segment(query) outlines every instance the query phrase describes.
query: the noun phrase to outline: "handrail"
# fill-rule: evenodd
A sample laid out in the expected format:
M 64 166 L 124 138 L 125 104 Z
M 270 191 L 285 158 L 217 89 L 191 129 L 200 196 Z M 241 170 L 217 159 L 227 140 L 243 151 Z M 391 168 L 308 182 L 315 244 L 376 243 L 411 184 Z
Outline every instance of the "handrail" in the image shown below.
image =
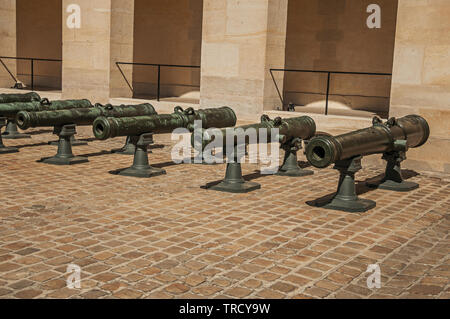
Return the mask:
M 382 73 L 360 72 L 355 72 L 335 71 L 315 70 L 293 69 L 270 68 L 270 73 L 276 89 L 281 102 L 284 109 L 284 100 L 281 93 L 275 78 L 273 72 L 291 72 L 310 73 L 314 73 L 327 74 L 327 81 L 326 100 L 325 115 L 328 115 L 329 107 L 330 86 L 331 82 L 331 76 L 334 74 L 362 75 L 377 76 L 392 76 L 392 73 Z M 316 93 L 319 94 L 324 94 L 322 93 Z
M 152 66 L 158 68 L 158 72 L 157 77 L 158 78 L 157 85 L 157 101 L 160 101 L 161 76 L 161 67 L 185 68 L 195 68 L 199 70 L 200 66 L 190 65 L 186 65 L 164 64 L 147 63 L 135 62 L 116 62 L 116 65 L 118 68 L 123 77 L 131 91 L 134 93 L 134 89 L 126 77 L 120 65 Z
M 3 59 L 26 60 L 31 61 L 31 90 L 34 91 L 34 61 L 56 62 L 62 62 L 62 60 L 60 59 L 54 59 L 38 58 L 20 57 L 0 56 L 0 62 L 13 79 L 16 83 L 15 82 L 14 88 L 19 88 L 19 82 L 18 80 L 9 69 L 3 61 L 2 59 Z

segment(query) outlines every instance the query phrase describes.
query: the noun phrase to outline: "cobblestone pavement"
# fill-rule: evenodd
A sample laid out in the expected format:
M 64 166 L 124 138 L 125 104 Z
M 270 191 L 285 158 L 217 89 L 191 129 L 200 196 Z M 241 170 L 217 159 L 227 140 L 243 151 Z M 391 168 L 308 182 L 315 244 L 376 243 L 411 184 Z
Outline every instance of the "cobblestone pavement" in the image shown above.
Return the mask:
M 410 180 L 420 183 L 420 188 L 407 194 L 359 188 L 362 197 L 377 201 L 377 208 L 363 214 L 352 214 L 309 207 L 306 202 L 335 192 L 338 173 L 331 169 L 315 170 L 316 175 L 302 178 L 257 175 L 258 165 L 243 164 L 244 175 L 262 185 L 261 190 L 241 196 L 200 189 L 203 184 L 223 179 L 225 165 L 173 165 L 170 158 L 171 142 L 169 135 L 155 136 L 156 142 L 166 147 L 154 149 L 149 159 L 152 163 L 167 170 L 167 175 L 146 179 L 138 179 L 113 175 L 107 172 L 132 165 L 132 157 L 106 154 L 108 150 L 122 146 L 123 138 L 103 142 L 93 141 L 87 146 L 74 147 L 75 155 L 88 155 L 91 162 L 71 167 L 58 167 L 35 162 L 42 157 L 55 155 L 56 148 L 45 143 L 55 136 L 35 129 L 31 140 L 4 140 L 7 146 L 20 146 L 20 153 L 1 155 L 0 170 L 0 297 L 6 298 L 335 298 L 449 298 L 450 261 L 449 257 L 450 183 L 425 174 L 410 174 Z M 82 289 L 66 288 L 67 267 L 70 263 L 81 266 Z M 369 264 L 379 264 L 382 273 L 380 289 L 367 289 L 367 269 Z M 365 167 L 357 176 L 360 182 L 384 172 L 381 167 Z M 78 128 L 81 133 L 80 138 L 90 138 L 91 128 Z

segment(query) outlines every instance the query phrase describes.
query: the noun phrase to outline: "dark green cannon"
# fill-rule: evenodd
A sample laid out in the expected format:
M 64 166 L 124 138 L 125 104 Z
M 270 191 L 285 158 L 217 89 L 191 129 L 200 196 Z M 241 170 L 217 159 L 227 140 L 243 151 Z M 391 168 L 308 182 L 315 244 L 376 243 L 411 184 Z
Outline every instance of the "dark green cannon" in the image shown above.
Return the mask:
M 19 152 L 20 151 L 16 148 L 12 147 L 6 147 L 3 143 L 2 134 L 0 134 L 0 154 L 4 154 L 13 153 Z M 7 125 L 7 119 L 3 117 L 0 117 L 0 130 L 5 126 Z
M 72 100 L 62 100 L 50 101 L 45 98 L 39 102 L 27 103 L 15 103 L 7 107 L 5 104 L 4 110 L 5 114 L 7 114 L 16 125 L 17 114 L 21 112 L 39 112 L 56 111 L 78 109 L 86 109 L 94 107 L 88 99 Z M 72 146 L 79 145 L 84 145 L 88 143 L 77 141 L 74 138 L 72 141 Z M 58 145 L 58 141 L 49 142 L 49 145 Z
M 206 128 L 215 127 L 220 128 L 234 126 L 237 120 L 235 113 L 231 108 L 227 107 L 208 109 L 195 110 L 191 108 L 184 110 L 180 107 L 176 107 L 174 114 L 163 114 L 151 116 L 146 116 L 123 118 L 100 117 L 94 121 L 93 130 L 95 137 L 100 140 L 104 140 L 120 136 L 130 136 L 130 142 L 136 146 L 133 165 L 129 168 L 119 172 L 120 175 L 146 178 L 161 175 L 167 173 L 163 170 L 149 166 L 147 149 L 152 140 L 153 134 L 161 134 L 170 133 L 179 128 L 186 128 L 192 132 L 197 121 L 201 122 L 202 126 Z
M 368 183 L 372 186 L 382 189 L 397 191 L 408 191 L 418 188 L 418 184 L 405 181 L 402 176 L 401 167 L 401 162 L 405 160 L 408 149 L 420 147 L 427 142 L 430 134 L 430 129 L 426 119 L 416 115 L 410 115 L 399 119 L 393 118 L 384 123 L 378 117 L 374 118 L 372 127 L 337 136 L 322 136 L 311 139 L 306 149 L 306 155 L 309 162 L 317 168 L 324 168 L 335 163 L 335 169 L 340 171 L 340 179 L 337 195 L 329 202 L 325 203 L 326 208 L 342 210 L 353 212 L 364 212 L 376 206 L 375 202 L 357 198 L 354 180 L 355 173 L 361 169 L 361 157 L 373 154 L 383 154 L 383 158 L 387 161 L 385 176 L 379 183 Z M 315 203 L 319 205 L 324 203 Z
M 243 154 L 239 155 L 238 147 L 244 147 L 249 144 L 255 143 L 269 143 L 275 141 L 280 143 L 281 147 L 285 152 L 284 160 L 283 164 L 276 174 L 278 175 L 296 177 L 312 175 L 313 171 L 305 170 L 299 167 L 297 153 L 302 147 L 302 141 L 313 137 L 316 131 L 316 125 L 313 119 L 307 116 L 282 119 L 279 117 L 273 120 L 264 114 L 261 119 L 261 123 L 241 126 L 236 128 L 217 131 L 202 130 L 202 132 L 193 132 L 191 142 L 194 147 L 201 154 L 208 145 L 216 140 L 216 136 L 220 136 L 222 140 L 218 143 L 223 146 L 224 151 L 229 159 L 227 166 L 225 179 L 218 185 L 214 185 L 208 188 L 220 191 L 236 193 L 246 193 L 260 188 L 259 184 L 245 181 L 242 176 L 241 159 Z M 250 137 L 249 130 L 254 130 L 253 138 Z
M 54 134 L 59 135 L 58 152 L 56 156 L 49 158 L 45 158 L 41 160 L 45 163 L 59 165 L 70 165 L 88 162 L 86 157 L 75 157 L 72 152 L 72 145 L 71 140 L 76 133 L 75 125 L 86 126 L 92 125 L 95 119 L 100 116 L 106 116 L 123 117 L 143 115 L 152 115 L 157 114 L 154 108 L 151 104 L 113 106 L 109 104 L 105 106 L 98 104 L 90 108 L 65 110 L 61 110 L 37 112 L 19 112 L 16 117 L 16 122 L 20 128 L 25 129 L 32 127 L 54 127 Z
M 0 104 L 0 115 L 7 118 L 11 120 L 15 120 L 18 113 L 23 112 L 38 112 L 55 111 L 77 109 L 81 109 L 92 108 L 92 103 L 88 100 L 69 100 L 49 101 L 48 99 L 44 99 L 40 101 L 26 102 L 20 102 Z
M 90 108 L 80 108 L 61 110 L 33 111 L 29 112 L 23 111 L 18 113 L 16 117 L 16 122 L 21 129 L 27 129 L 33 127 L 53 127 L 58 126 L 60 127 L 67 124 L 74 124 L 80 126 L 90 126 L 96 118 L 103 116 L 114 117 L 126 117 L 143 115 L 152 115 L 157 113 L 151 104 L 145 103 L 147 104 L 133 105 L 123 105 L 119 106 L 105 105 L 105 106 L 98 104 Z
M 8 103 L 25 102 L 29 102 L 40 101 L 41 97 L 35 92 L 20 94 L 0 94 L 0 105 Z M 11 139 L 30 138 L 30 136 L 26 134 L 22 134 L 18 132 L 17 127 L 14 121 L 8 119 L 7 125 L 6 129 L 4 133 L 4 138 Z M 5 115 L 0 113 L 0 117 L 6 117 Z
M 7 119 L 7 128 L 5 132 L 3 138 L 8 139 L 29 138 L 31 135 L 23 134 L 19 133 L 17 128 L 16 121 L 17 114 L 23 111 L 33 112 L 51 110 L 61 110 L 79 108 L 88 108 L 93 106 L 89 100 L 72 100 L 50 101 L 47 99 L 43 99 L 40 101 L 24 102 L 20 102 L 8 103 L 0 104 L 0 117 Z
M 7 103 L 21 102 L 25 102 L 40 101 L 41 97 L 36 93 L 34 92 L 30 92 L 32 93 L 18 94 L 0 94 L 0 104 Z

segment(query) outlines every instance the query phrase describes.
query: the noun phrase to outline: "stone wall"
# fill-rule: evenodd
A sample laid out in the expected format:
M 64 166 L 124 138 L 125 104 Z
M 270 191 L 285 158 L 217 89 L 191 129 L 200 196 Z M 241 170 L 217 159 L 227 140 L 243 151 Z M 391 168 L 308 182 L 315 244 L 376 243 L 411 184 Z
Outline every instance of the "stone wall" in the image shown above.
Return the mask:
M 422 148 L 408 152 L 409 159 L 405 165 L 412 168 L 450 172 L 450 53 L 450 1 L 442 0 L 419 1 L 399 0 L 399 7 L 392 87 L 391 116 L 403 116 L 409 114 L 417 114 L 426 118 L 431 127 L 431 137 L 428 143 Z
M 346 0 L 321 0 L 317 1 L 303 0 L 289 1 L 288 22 L 286 42 L 286 68 L 292 69 L 337 71 L 346 72 L 392 73 L 393 57 L 397 9 L 397 0 L 360 0 L 356 1 Z M 332 75 L 330 93 L 335 94 L 330 97 L 330 108 L 347 108 L 377 112 L 386 118 L 388 114 L 391 78 L 387 76 L 341 75 Z M 292 102 L 298 105 L 304 105 L 311 109 L 315 106 L 323 112 L 325 108 L 325 98 L 327 79 L 327 74 L 299 73 L 287 72 L 285 76 L 284 89 L 284 99 L 286 104 Z M 377 3 L 381 8 L 381 29 L 369 29 L 366 22 L 370 14 L 366 12 L 368 6 L 373 3 Z
M 286 33 L 287 1 L 271 0 L 251 0 L 247 1 L 229 0 L 204 0 L 204 9 L 202 53 L 201 107 L 210 107 L 226 105 L 232 106 L 239 116 L 251 116 L 262 113 L 263 109 L 272 107 L 276 96 L 276 92 L 270 77 L 269 68 L 274 67 L 284 60 L 284 39 Z
M 105 103 L 109 101 L 110 92 L 111 44 L 111 0 L 63 0 L 63 8 L 67 8 L 69 4 L 78 4 L 81 8 L 81 29 L 71 29 L 63 22 L 63 98 L 87 98 L 95 102 Z M 64 21 L 69 14 L 64 13 Z
M 186 65 L 200 66 L 201 55 L 203 0 L 168 0 L 164 1 L 156 0 L 135 0 L 134 47 L 134 62 L 161 64 Z M 193 91 L 198 92 L 200 83 L 200 69 L 172 68 L 162 67 L 161 72 L 161 96 L 179 96 Z M 157 88 L 157 68 L 149 66 L 135 66 L 133 72 L 133 85 L 137 97 L 155 97 Z

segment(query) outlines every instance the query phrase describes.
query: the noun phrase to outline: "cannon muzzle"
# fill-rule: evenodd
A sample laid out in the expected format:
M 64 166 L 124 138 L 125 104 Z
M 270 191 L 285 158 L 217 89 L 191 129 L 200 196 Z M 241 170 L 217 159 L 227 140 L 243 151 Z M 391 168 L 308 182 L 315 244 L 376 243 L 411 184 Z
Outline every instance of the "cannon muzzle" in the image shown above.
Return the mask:
M 31 119 L 31 114 L 33 113 L 22 111 L 18 113 L 16 117 L 16 124 L 20 127 L 24 127 L 28 128 L 26 123 L 30 123 Z
M 372 127 L 352 132 L 335 137 L 331 136 L 319 136 L 311 139 L 306 148 L 306 155 L 309 162 L 315 167 L 320 168 L 324 168 L 338 161 L 355 157 L 395 151 L 405 151 L 409 148 L 414 148 L 419 147 L 424 144 L 428 140 L 430 133 L 429 125 L 425 119 L 417 115 L 411 115 L 398 119 L 393 118 L 384 123 L 378 118 L 374 118 Z M 400 142 L 405 140 L 405 143 Z

